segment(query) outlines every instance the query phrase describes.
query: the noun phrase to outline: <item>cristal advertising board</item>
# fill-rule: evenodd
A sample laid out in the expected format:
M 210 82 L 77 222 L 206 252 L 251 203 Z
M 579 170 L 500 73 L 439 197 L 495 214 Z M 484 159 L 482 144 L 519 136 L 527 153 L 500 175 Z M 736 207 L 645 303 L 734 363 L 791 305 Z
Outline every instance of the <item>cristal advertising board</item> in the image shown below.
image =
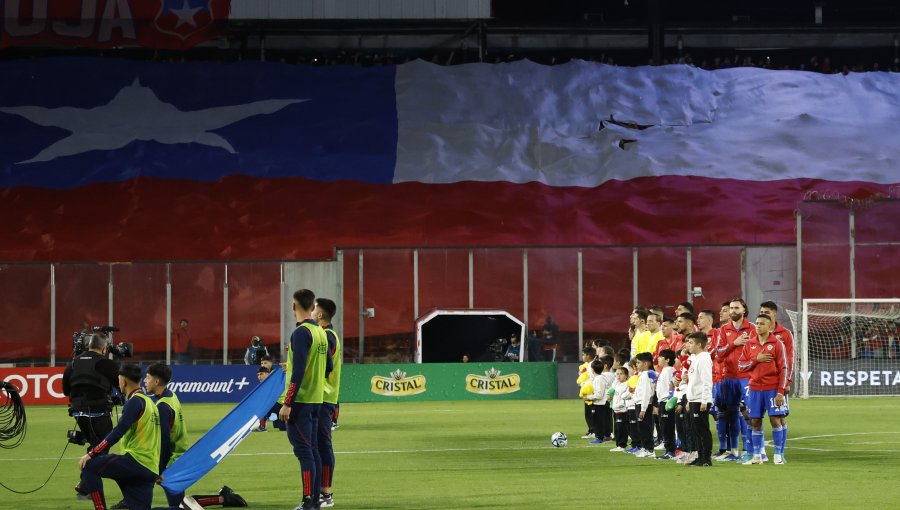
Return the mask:
M 344 365 L 342 375 L 341 402 L 452 400 L 502 399 L 555 399 L 557 395 L 556 364 L 547 362 L 521 363 L 449 363 Z

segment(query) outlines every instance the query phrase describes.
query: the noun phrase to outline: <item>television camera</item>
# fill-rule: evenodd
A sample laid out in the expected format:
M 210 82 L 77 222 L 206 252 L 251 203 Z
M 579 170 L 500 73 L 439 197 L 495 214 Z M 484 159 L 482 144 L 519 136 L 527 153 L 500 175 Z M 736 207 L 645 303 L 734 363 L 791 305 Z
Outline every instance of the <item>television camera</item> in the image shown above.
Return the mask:
M 504 361 L 507 347 L 509 340 L 506 338 L 498 338 L 490 343 L 488 346 L 488 351 L 493 358 L 493 361 L 499 362 L 500 361 Z
M 80 331 L 73 334 L 73 358 L 78 356 L 89 350 L 90 341 L 92 336 L 97 333 L 108 334 L 114 332 L 118 332 L 119 328 L 108 326 L 95 326 L 89 331 Z M 133 343 L 121 342 L 117 344 L 110 344 L 108 350 L 109 356 L 113 359 L 131 358 L 133 354 Z

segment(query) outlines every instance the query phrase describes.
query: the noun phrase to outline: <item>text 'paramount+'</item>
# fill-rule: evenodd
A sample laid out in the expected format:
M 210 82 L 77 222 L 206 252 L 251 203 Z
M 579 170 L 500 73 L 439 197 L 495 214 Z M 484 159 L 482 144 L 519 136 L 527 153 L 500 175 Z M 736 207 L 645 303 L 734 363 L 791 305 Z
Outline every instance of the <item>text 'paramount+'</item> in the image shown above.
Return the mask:
M 173 382 L 168 385 L 169 388 L 178 393 L 224 393 L 229 394 L 235 391 L 241 391 L 246 386 L 250 384 L 246 377 L 242 377 L 240 381 L 236 381 L 232 378 L 227 381 L 193 381 Z

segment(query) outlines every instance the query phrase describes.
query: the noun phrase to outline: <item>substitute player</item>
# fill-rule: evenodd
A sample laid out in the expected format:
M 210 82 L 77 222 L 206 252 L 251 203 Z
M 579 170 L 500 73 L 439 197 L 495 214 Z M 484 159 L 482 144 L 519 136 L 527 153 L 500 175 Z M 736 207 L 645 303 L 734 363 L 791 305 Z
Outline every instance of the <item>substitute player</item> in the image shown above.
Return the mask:
M 125 364 L 120 369 L 118 379 L 119 387 L 126 399 L 119 422 L 101 442 L 79 460 L 81 470 L 82 485 L 90 494 L 95 510 L 103 510 L 107 508 L 104 496 L 102 478 L 114 479 L 120 488 L 128 508 L 139 510 L 150 509 L 154 485 L 159 475 L 161 436 L 158 410 L 152 399 L 140 390 L 141 370 L 137 364 Z M 101 455 L 120 440 L 122 441 L 121 455 L 111 454 Z
M 743 464 L 761 464 L 763 460 L 761 455 L 764 439 L 762 428 L 762 417 L 768 413 L 773 431 L 773 441 L 775 445 L 774 464 L 784 464 L 784 445 L 786 438 L 784 427 L 784 418 L 788 413 L 788 401 L 786 395 L 788 382 L 787 357 L 785 346 L 771 332 L 774 321 L 770 316 L 761 313 L 756 321 L 757 338 L 750 341 L 743 347 L 739 362 L 739 369 L 744 373 L 749 374 L 749 387 L 746 402 L 752 430 L 752 439 L 753 457 Z
M 298 325 L 291 335 L 286 368 L 286 388 L 280 399 L 283 404 L 279 412 L 279 418 L 286 423 L 288 439 L 300 463 L 303 499 L 299 509 L 313 509 L 319 507 L 319 493 L 321 485 L 321 462 L 316 441 L 319 409 L 323 401 L 325 379 L 332 369 L 331 359 L 328 355 L 328 343 L 326 333 L 312 318 L 316 295 L 310 290 L 302 289 L 294 293 L 292 307 Z
M 334 503 L 333 498 L 332 483 L 335 464 L 335 458 L 332 443 L 333 420 L 337 412 L 341 377 L 342 353 L 340 339 L 332 324 L 332 320 L 336 312 L 336 304 L 331 299 L 317 298 L 313 315 L 319 326 L 324 329 L 328 343 L 328 352 L 333 368 L 326 378 L 323 393 L 323 403 L 319 411 L 317 442 L 320 457 L 322 461 L 322 468 L 320 502 L 321 507 L 332 507 Z

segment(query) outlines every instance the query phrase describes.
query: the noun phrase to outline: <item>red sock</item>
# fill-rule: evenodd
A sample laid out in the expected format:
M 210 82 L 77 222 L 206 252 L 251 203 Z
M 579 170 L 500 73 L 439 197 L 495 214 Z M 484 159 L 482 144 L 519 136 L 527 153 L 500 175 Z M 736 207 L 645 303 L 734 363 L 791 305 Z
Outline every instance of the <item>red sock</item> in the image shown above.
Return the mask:
M 216 505 L 220 504 L 219 496 L 205 496 L 201 497 L 195 497 L 195 499 L 199 505 L 204 506 Z
M 311 471 L 302 471 L 303 494 L 305 498 L 307 496 L 312 496 L 312 486 Z
M 102 496 L 99 491 L 95 491 L 91 493 L 92 501 L 96 510 L 106 510 L 105 504 Z

